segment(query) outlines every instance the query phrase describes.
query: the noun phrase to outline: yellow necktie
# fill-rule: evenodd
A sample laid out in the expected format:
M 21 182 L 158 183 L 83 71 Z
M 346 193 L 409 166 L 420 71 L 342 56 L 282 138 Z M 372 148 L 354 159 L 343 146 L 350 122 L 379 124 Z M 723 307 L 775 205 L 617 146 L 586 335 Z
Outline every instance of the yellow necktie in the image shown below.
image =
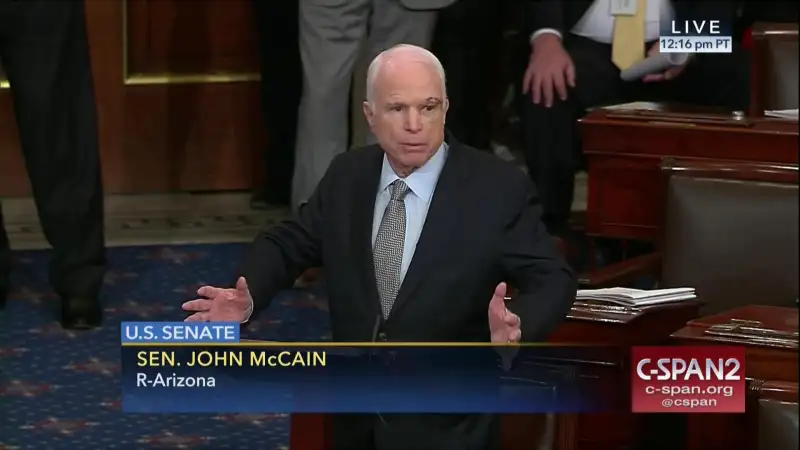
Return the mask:
M 644 34 L 646 0 L 632 0 L 637 2 L 636 11 L 634 15 L 628 16 L 619 15 L 615 17 L 613 38 L 612 45 L 612 61 L 620 70 L 624 70 L 643 59 L 644 59 L 644 46 L 645 32 Z

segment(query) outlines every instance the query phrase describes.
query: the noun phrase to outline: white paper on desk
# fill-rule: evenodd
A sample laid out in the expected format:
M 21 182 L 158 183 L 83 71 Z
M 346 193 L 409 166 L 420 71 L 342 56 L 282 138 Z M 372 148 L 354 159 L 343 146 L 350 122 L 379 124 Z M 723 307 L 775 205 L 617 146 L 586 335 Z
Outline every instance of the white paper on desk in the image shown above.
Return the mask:
M 661 104 L 652 102 L 631 102 L 622 104 L 605 106 L 601 109 L 613 110 L 630 111 L 640 110 L 651 111 L 659 111 L 663 109 L 663 107 Z
M 578 290 L 576 300 L 581 301 L 609 303 L 626 306 L 646 306 L 677 302 L 678 301 L 692 300 L 696 298 L 695 289 L 686 287 L 682 288 L 659 289 L 651 290 L 643 290 L 617 287 L 611 288 L 587 290 Z
M 679 66 L 685 64 L 688 59 L 689 55 L 681 53 L 658 53 L 658 54 L 650 56 L 628 68 L 620 72 L 621 79 L 625 81 L 635 81 L 641 79 L 646 75 L 659 73 L 663 72 L 672 67 Z
M 765 116 L 767 117 L 785 119 L 798 120 L 798 109 L 791 110 L 771 110 L 765 111 Z

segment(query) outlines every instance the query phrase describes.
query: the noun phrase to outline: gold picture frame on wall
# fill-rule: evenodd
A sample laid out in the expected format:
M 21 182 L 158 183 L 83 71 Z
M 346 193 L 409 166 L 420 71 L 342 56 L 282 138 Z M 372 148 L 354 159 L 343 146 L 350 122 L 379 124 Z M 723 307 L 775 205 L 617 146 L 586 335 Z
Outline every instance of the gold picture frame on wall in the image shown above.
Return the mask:
M 9 84 L 7 79 L 3 71 L 3 67 L 0 63 L 0 89 L 5 89 L 9 88 Z
M 128 30 L 128 14 L 129 0 L 121 0 L 122 4 L 122 51 L 123 83 L 126 85 L 154 85 L 177 84 L 200 84 L 223 83 L 252 82 L 260 81 L 260 73 L 230 73 L 226 72 L 216 73 L 136 73 L 131 71 L 129 67 L 128 44 L 129 37 Z

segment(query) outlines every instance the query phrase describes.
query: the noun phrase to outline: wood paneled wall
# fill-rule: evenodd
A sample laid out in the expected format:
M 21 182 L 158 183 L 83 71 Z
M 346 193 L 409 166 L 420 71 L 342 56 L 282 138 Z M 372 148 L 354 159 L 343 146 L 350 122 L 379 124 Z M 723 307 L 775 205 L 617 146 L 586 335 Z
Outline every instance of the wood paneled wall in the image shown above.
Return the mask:
M 130 193 L 250 189 L 259 175 L 263 140 L 259 103 L 257 38 L 251 0 L 85 0 L 99 123 L 103 177 L 107 193 Z M 0 88 L 0 196 L 28 195 L 29 189 L 14 124 L 10 91 Z

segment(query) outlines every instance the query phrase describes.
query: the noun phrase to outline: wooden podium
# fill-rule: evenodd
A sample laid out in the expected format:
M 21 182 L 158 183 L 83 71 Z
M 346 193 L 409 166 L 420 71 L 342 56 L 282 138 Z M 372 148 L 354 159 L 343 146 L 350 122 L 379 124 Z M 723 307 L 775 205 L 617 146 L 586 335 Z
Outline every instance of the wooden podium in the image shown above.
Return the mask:
M 758 450 L 758 399 L 768 398 L 797 403 L 798 367 L 798 310 L 794 308 L 763 306 L 749 306 L 693 320 L 672 335 L 672 339 L 678 344 L 689 345 L 743 345 L 746 349 L 745 375 L 748 382 L 748 401 L 745 414 L 701 414 L 687 415 L 687 435 L 686 450 Z
M 576 303 L 564 324 L 558 328 L 550 340 L 554 343 L 570 343 L 579 345 L 583 343 L 610 345 L 608 350 L 595 360 L 578 362 L 577 364 L 591 366 L 591 373 L 600 374 L 602 384 L 619 398 L 627 399 L 629 394 L 629 347 L 633 345 L 650 345 L 666 343 L 671 333 L 697 316 L 699 305 L 693 301 L 680 304 L 639 309 L 594 306 L 580 303 Z M 642 417 L 625 412 L 602 414 L 565 414 L 556 416 L 540 415 L 504 415 L 502 421 L 501 450 L 529 450 L 533 448 L 548 448 L 554 450 L 617 450 L 628 446 L 633 447 L 639 440 L 639 422 Z M 330 450 L 330 425 L 325 414 L 293 414 L 291 418 L 290 441 L 290 450 Z M 537 443 L 544 443 L 544 447 L 536 447 Z

